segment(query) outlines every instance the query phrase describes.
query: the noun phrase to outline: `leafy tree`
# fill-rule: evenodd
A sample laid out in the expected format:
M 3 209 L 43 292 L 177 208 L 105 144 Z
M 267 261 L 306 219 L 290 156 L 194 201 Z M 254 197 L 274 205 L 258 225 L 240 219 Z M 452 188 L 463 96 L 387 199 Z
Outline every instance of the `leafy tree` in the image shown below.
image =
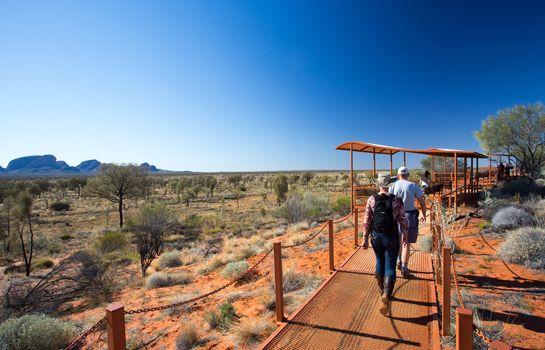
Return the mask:
M 197 195 L 196 194 L 193 187 L 184 189 L 181 195 L 183 200 L 186 204 L 186 207 L 189 207 L 190 203 L 191 200 L 195 199 Z
M 37 197 L 41 197 L 41 195 L 42 191 L 40 187 L 37 183 L 33 182 L 28 189 L 29 192 L 32 196 Z
M 87 195 L 102 198 L 118 205 L 119 219 L 119 226 L 123 228 L 123 214 L 124 202 L 127 200 L 145 196 L 145 183 L 147 175 L 140 166 L 133 165 L 119 166 L 121 165 L 108 164 L 101 167 L 102 174 L 97 177 L 90 180 L 84 190 Z
M 310 183 L 314 177 L 314 174 L 310 172 L 305 172 L 302 176 L 302 181 L 304 185 L 308 187 Z
M 17 221 L 16 226 L 21 245 L 21 250 L 25 266 L 26 277 L 30 275 L 30 270 L 32 262 L 34 245 L 34 234 L 32 226 L 32 221 L 31 217 L 32 215 L 33 197 L 27 192 L 22 192 L 17 196 L 16 203 L 16 209 L 15 214 Z M 26 225 L 28 225 L 28 232 L 25 238 Z
M 507 154 L 516 159 L 527 174 L 533 177 L 538 177 L 545 162 L 545 107 L 540 103 L 526 105 L 517 105 L 511 108 L 500 110 L 497 115 L 488 117 L 482 124 L 481 129 L 474 134 L 480 143 L 483 149 L 490 153 L 502 153 Z
M 175 189 L 177 196 L 177 201 L 179 204 L 181 197 L 182 193 L 187 192 L 185 191 L 193 185 L 193 180 L 189 177 L 182 177 L 176 182 L 176 186 Z
M 288 192 L 288 181 L 286 176 L 282 174 L 275 176 L 273 180 L 273 189 L 276 196 L 278 205 L 285 201 L 287 192 Z
M 11 224 L 14 207 L 14 202 L 12 197 L 5 197 L 3 201 L 2 229 L 1 229 L 3 233 L 2 236 L 4 251 L 7 255 L 10 251 L 11 233 Z
M 206 176 L 205 179 L 205 186 L 208 188 L 209 192 L 209 197 L 212 197 L 214 191 L 218 185 L 218 181 L 216 177 L 214 176 Z
M 81 194 L 81 191 L 86 185 L 88 181 L 87 177 L 83 177 L 77 176 L 79 177 L 73 177 L 69 179 L 68 184 L 68 188 L 74 192 L 79 198 Z
M 239 174 L 233 174 L 235 175 L 230 175 L 227 180 L 229 184 L 233 187 L 239 187 L 239 186 L 242 181 L 242 176 Z
M 446 165 L 446 172 L 452 172 L 454 163 L 453 158 L 446 158 L 446 163 L 444 157 L 433 157 L 434 168 L 436 172 L 442 172 L 445 168 L 445 163 Z M 431 171 L 432 169 L 432 156 L 427 156 L 421 160 L 421 165 L 423 169 Z M 463 169 L 463 160 L 459 159 L 458 162 L 458 169 Z
M 291 185 L 295 184 L 299 181 L 300 177 L 300 175 L 298 174 L 293 174 L 289 176 L 288 183 Z
M 157 256 L 160 255 L 163 249 L 165 233 L 174 228 L 177 222 L 175 214 L 166 207 L 162 205 L 151 205 L 142 207 L 135 216 L 130 218 L 127 225 L 129 229 L 133 234 L 133 238 L 137 248 L 140 258 L 142 276 L 145 276 L 146 270 Z

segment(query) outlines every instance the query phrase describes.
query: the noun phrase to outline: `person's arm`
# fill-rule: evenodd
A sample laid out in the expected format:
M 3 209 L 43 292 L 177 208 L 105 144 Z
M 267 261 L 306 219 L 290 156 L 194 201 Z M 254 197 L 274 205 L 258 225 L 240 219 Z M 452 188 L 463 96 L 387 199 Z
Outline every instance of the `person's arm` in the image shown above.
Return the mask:
M 393 213 L 396 220 L 400 227 L 402 236 L 402 240 L 404 243 L 408 243 L 408 230 L 409 224 L 405 215 L 404 205 L 402 199 L 399 197 L 395 197 L 392 207 Z
M 426 222 L 426 218 L 427 210 L 425 201 L 424 196 L 424 194 L 421 189 L 417 186 L 416 187 L 416 197 L 420 205 L 420 208 L 422 212 L 422 215 L 419 222 L 424 223 Z
M 375 202 L 374 197 L 370 196 L 367 201 L 365 213 L 364 215 L 363 226 L 364 241 L 362 247 L 365 249 L 369 248 L 368 247 L 369 233 L 371 226 L 373 218 L 373 209 Z

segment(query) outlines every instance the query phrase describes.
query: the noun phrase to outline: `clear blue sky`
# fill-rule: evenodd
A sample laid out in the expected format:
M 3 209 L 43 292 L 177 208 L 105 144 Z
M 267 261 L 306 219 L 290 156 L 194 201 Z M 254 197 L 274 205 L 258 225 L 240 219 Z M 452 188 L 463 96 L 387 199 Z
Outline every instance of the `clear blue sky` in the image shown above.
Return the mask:
M 348 153 L 333 150 L 337 144 L 351 139 L 416 148 L 437 147 L 479 149 L 472 135 L 485 117 L 509 106 L 545 100 L 545 2 L 537 1 L 389 1 L 193 1 L 0 1 L 0 165 L 5 167 L 10 159 L 31 154 L 53 154 L 72 165 L 93 157 L 105 162 L 150 162 L 163 169 L 205 171 L 312 169 L 337 169 L 348 167 Z M 369 167 L 370 155 L 359 155 L 356 160 L 357 167 Z

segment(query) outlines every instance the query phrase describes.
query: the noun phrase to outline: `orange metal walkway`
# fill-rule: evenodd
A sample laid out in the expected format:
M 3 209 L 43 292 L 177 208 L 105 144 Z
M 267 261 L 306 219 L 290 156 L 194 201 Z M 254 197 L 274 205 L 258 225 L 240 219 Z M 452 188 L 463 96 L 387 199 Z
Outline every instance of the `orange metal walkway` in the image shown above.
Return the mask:
M 324 349 L 410 349 L 422 348 L 440 349 L 436 294 L 434 285 L 431 258 L 427 253 L 415 252 L 411 258 L 410 267 L 414 276 L 410 279 L 397 278 L 390 314 L 386 317 L 379 314 L 379 294 L 374 277 L 375 258 L 371 248 L 367 250 L 357 249 L 304 304 L 289 317 L 287 322 L 283 324 L 261 345 L 260 349 L 307 349 L 311 350 Z

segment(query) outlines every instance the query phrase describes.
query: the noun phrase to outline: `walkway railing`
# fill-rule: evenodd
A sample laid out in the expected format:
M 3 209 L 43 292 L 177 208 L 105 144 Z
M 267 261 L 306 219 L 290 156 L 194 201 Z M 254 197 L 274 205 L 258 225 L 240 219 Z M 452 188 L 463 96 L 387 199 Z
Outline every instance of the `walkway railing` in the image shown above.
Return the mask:
M 183 301 L 154 307 L 129 310 L 125 310 L 124 304 L 114 303 L 106 307 L 104 316 L 91 327 L 66 347 L 65 350 L 71 350 L 79 348 L 89 335 L 93 333 L 106 324 L 106 329 L 108 346 L 108 350 L 126 350 L 125 315 L 139 314 L 175 308 L 202 300 L 211 296 L 246 279 L 256 271 L 259 265 L 261 265 L 272 252 L 274 259 L 273 268 L 275 285 L 276 319 L 279 323 L 285 321 L 284 310 L 283 285 L 282 262 L 282 249 L 289 249 L 302 246 L 310 242 L 323 232 L 327 228 L 328 234 L 329 271 L 335 271 L 334 230 L 334 225 L 339 224 L 353 217 L 354 231 L 354 246 L 358 246 L 358 210 L 356 209 L 347 215 L 337 220 L 328 220 L 323 223 L 318 230 L 302 241 L 297 243 L 284 245 L 280 240 L 273 243 L 273 247 L 267 250 L 254 264 L 238 277 L 225 284 L 206 293 Z
M 454 290 L 460 307 L 456 308 L 456 350 L 473 350 L 473 333 L 482 339 L 484 343 L 488 345 L 490 349 L 503 350 L 513 349 L 510 346 L 498 340 L 492 340 L 480 329 L 473 323 L 473 311 L 467 307 L 464 302 L 460 287 L 459 278 L 456 267 L 456 259 L 451 247 L 447 245 L 449 234 L 455 231 L 447 221 L 446 211 L 441 202 L 434 201 L 430 201 L 431 206 L 430 211 L 430 229 L 432 236 L 432 257 L 434 261 L 434 268 L 436 272 L 436 284 L 441 287 L 442 293 L 441 292 L 440 302 L 442 309 L 442 313 L 441 336 L 450 336 L 451 316 L 451 290 L 452 282 L 454 282 Z

